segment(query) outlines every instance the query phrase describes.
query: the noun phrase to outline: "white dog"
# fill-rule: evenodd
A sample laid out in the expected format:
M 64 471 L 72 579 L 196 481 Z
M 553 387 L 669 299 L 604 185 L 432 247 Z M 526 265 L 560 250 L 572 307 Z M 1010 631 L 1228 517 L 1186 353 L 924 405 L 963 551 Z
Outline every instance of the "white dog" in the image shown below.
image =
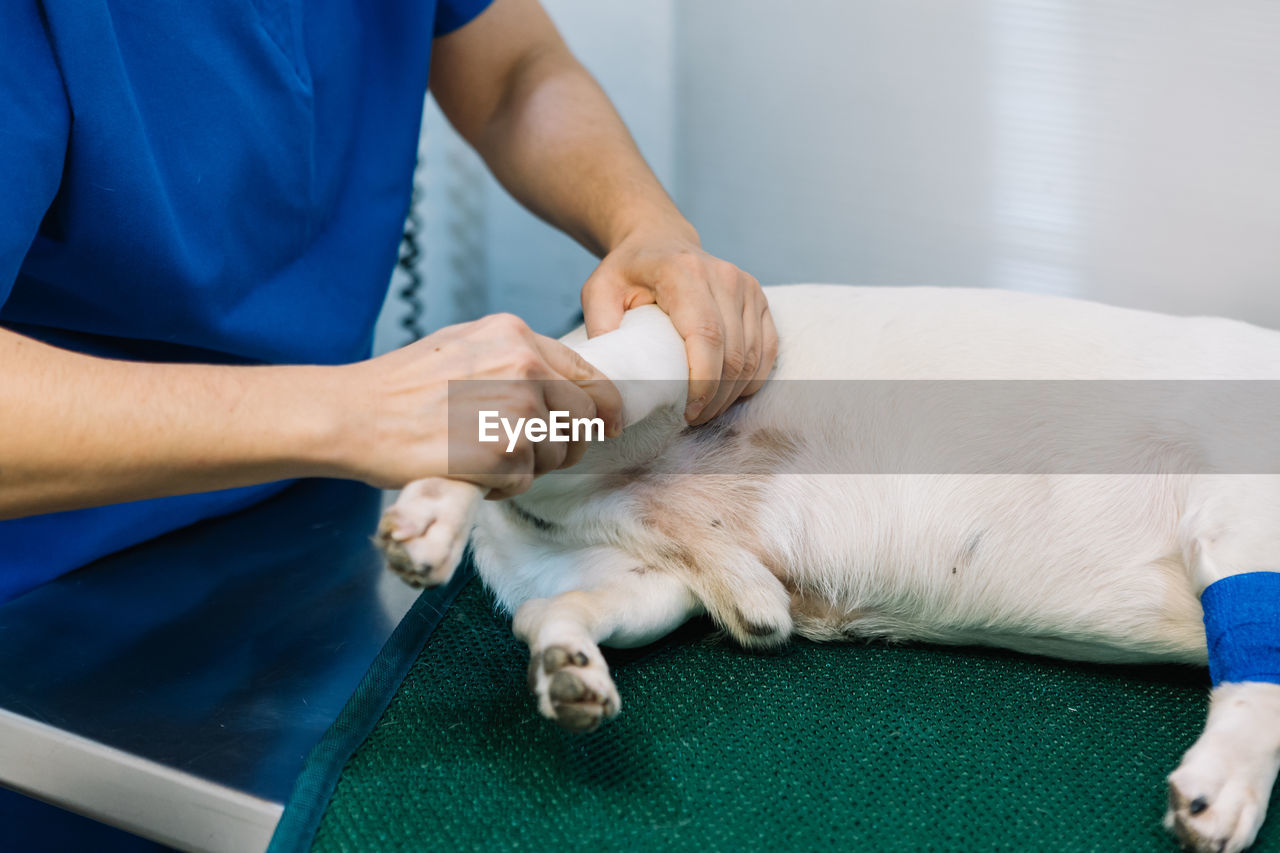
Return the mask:
M 598 645 L 631 646 L 652 642 L 703 611 L 746 646 L 780 644 L 793 634 L 820 640 L 867 636 L 988 645 L 1084 660 L 1207 662 L 1199 595 L 1208 584 L 1237 573 L 1280 570 L 1280 477 L 1246 472 L 1225 458 L 1261 433 L 1254 424 L 1220 423 L 1223 412 L 1188 409 L 1184 384 L 1152 380 L 1280 380 L 1280 334 L 1230 320 L 1172 317 L 1056 298 L 990 290 L 864 288 L 801 285 L 767 289 L 781 344 L 775 373 L 763 389 L 706 427 L 684 427 L 687 366 L 683 344 L 663 313 L 650 306 L 629 312 L 620 330 L 588 341 L 580 330 L 564 340 L 620 386 L 627 429 L 622 437 L 593 445 L 577 467 L 542 478 L 515 500 L 483 503 L 478 488 L 457 480 L 411 483 L 385 517 L 379 535 L 393 568 L 419 586 L 449 579 L 472 527 L 476 564 L 531 650 L 530 682 L 542 714 L 573 730 L 587 730 L 619 712 L 620 700 Z M 1196 850 L 1240 851 L 1255 839 L 1280 762 L 1280 685 L 1243 680 L 1214 689 L 1206 729 L 1171 776 L 1167 826 Z M 1043 430 L 1027 400 L 1042 394 L 1048 427 L 1071 408 L 1075 389 L 1115 386 L 1057 380 L 1136 380 L 1137 416 L 1110 421 L 1083 404 L 1074 429 L 1100 428 L 1082 437 Z M 1056 380 L 1036 383 L 914 383 L 904 380 Z M 795 380 L 895 380 L 820 386 Z M 970 391 L 987 396 L 971 406 Z

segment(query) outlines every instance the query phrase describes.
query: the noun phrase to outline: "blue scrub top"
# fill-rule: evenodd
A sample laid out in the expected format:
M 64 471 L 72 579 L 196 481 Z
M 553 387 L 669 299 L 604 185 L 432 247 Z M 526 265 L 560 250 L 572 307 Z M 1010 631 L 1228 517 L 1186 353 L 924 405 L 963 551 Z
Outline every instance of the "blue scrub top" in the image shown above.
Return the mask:
M 116 358 L 217 363 L 344 363 L 367 357 L 407 213 L 433 35 L 449 33 L 478 15 L 491 0 L 83 0 L 73 3 L 7 0 L 0 4 L 0 325 L 67 348 Z M 283 487 L 270 485 L 142 502 L 0 522 L 0 602 L 108 553 L 191 522 L 244 507 Z

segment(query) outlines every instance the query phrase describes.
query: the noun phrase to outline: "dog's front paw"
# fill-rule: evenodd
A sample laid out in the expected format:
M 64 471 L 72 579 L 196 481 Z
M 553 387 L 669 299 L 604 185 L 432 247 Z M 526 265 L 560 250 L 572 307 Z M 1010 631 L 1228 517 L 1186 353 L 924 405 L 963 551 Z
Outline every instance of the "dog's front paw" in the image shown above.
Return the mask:
M 1229 747 L 1217 747 L 1203 740 L 1188 753 L 1181 766 L 1169 776 L 1169 807 L 1164 820 L 1165 827 L 1175 834 L 1185 848 L 1200 853 L 1237 853 L 1252 844 L 1263 821 L 1270 791 L 1270 779 L 1251 764 L 1247 756 L 1231 756 Z
M 565 729 L 575 732 L 588 732 L 598 728 L 602 721 L 616 716 L 620 708 L 620 698 L 598 647 L 579 647 L 572 644 L 556 644 L 532 653 L 529 671 L 529 685 L 538 698 L 539 710 L 544 716 L 557 722 Z
M 479 487 L 467 482 L 438 478 L 414 481 L 403 489 L 395 502 L 383 515 L 375 538 L 391 569 L 410 585 L 419 588 L 439 585 L 448 581 L 459 563 L 473 524 L 478 503 L 482 496 Z

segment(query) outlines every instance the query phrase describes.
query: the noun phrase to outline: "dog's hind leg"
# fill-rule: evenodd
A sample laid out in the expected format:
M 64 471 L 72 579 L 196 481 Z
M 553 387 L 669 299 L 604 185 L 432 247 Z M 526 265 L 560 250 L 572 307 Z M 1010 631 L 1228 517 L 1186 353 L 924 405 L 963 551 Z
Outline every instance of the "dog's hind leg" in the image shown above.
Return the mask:
M 700 611 L 696 597 L 681 580 L 666 573 L 636 568 L 591 589 L 570 591 L 553 597 L 528 600 L 515 609 L 514 633 L 530 647 L 529 687 L 536 695 L 540 712 L 570 731 L 586 732 L 595 729 L 604 720 L 618 714 L 621 702 L 598 644 L 632 647 L 654 642 Z
M 712 619 L 741 645 L 748 648 L 764 649 L 777 647 L 789 639 L 793 630 L 789 592 L 753 553 L 735 547 L 707 547 L 700 549 L 698 561 L 685 568 L 688 583 Z
M 1210 668 L 1215 682 L 1206 729 L 1169 778 L 1169 809 L 1164 823 L 1188 847 L 1197 851 L 1233 853 L 1251 845 L 1262 823 L 1280 764 L 1280 668 L 1280 569 L 1280 478 L 1267 476 L 1202 477 L 1192 488 L 1182 537 L 1195 591 L 1201 598 L 1209 631 Z

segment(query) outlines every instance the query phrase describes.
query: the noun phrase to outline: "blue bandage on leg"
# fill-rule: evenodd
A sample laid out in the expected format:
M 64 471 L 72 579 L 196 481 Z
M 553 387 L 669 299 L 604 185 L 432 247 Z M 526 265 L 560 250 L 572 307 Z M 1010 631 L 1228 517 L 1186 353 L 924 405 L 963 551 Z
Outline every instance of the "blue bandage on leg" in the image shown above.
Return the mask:
M 1211 680 L 1215 687 L 1225 682 L 1260 681 L 1280 684 L 1280 572 L 1254 572 L 1226 577 L 1208 586 L 1203 592 L 1201 598 L 1206 634 Z

